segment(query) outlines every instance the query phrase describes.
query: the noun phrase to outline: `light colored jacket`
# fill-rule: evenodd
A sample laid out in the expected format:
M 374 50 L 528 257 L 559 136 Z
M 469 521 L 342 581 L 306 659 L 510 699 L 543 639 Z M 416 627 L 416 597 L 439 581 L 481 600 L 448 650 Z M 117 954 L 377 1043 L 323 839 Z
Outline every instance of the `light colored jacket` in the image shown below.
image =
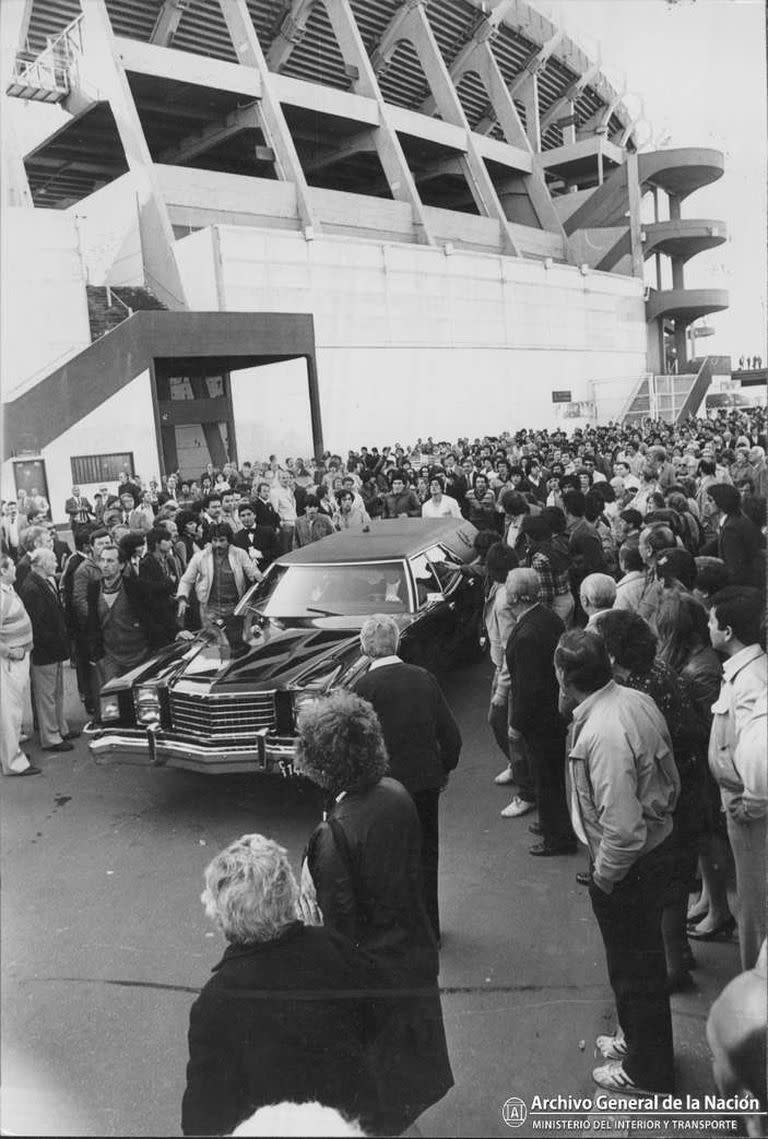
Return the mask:
M 213 552 L 212 547 L 208 546 L 203 550 L 194 554 L 180 580 L 177 594 L 178 598 L 188 598 L 193 588 L 202 607 L 206 605 L 212 589 L 214 578 Z M 233 571 L 238 596 L 242 597 L 249 583 L 262 579 L 262 575 L 245 550 L 230 545 L 228 551 L 229 563 Z
M 613 608 L 619 610 L 624 609 L 633 612 L 637 612 L 638 606 L 643 595 L 646 583 L 644 570 L 634 570 L 625 574 L 617 584 L 617 593 Z
M 501 694 L 508 694 L 511 684 L 509 672 L 506 661 L 506 649 L 512 629 L 515 623 L 515 618 L 508 605 L 505 584 L 495 582 L 484 605 L 484 619 L 489 642 L 490 657 L 496 669 L 494 680 L 494 687 Z
M 762 701 L 764 727 L 766 687 L 766 653 L 756 644 L 745 648 L 723 663 L 723 677 L 719 697 L 712 706 L 713 718 L 709 746 L 709 767 L 720 788 L 723 805 L 732 817 L 744 820 L 761 817 L 768 813 L 768 750 L 764 734 L 760 746 L 749 749 L 741 739 L 753 719 L 760 720 L 759 702 Z M 752 725 L 749 736 L 750 740 L 756 735 Z
M 571 782 L 571 814 L 575 832 L 589 847 L 595 875 L 608 885 L 621 881 L 640 857 L 655 848 L 672 833 L 672 813 L 680 792 L 680 781 L 665 720 L 650 696 L 611 681 L 575 707 L 568 751 Z

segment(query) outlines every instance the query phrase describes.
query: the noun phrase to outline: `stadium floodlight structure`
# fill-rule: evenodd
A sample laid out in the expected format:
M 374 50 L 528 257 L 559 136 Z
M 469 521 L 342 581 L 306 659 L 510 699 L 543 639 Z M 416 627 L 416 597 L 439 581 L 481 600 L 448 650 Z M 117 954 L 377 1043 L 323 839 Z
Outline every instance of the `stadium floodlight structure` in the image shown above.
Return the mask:
M 193 323 L 234 312 L 289 313 L 311 318 L 316 340 L 309 367 L 312 446 L 322 441 L 321 416 L 332 441 L 353 441 L 347 408 L 362 383 L 383 431 L 392 429 L 392 409 L 408 399 L 420 430 L 467 419 L 482 429 L 464 377 L 479 385 L 487 423 L 553 418 L 550 391 L 571 384 L 574 404 L 592 399 L 591 382 L 615 377 L 614 402 L 597 413 L 615 415 L 645 371 L 662 371 L 664 331 L 671 326 L 684 360 L 687 324 L 728 304 L 721 291 L 684 289 L 683 266 L 688 257 L 725 239 L 725 224 L 682 219 L 679 203 L 723 172 L 722 154 L 697 147 L 638 154 L 634 119 L 595 59 L 525 0 L 12 0 L 0 6 L 6 111 L 14 126 L 4 150 L 4 197 L 14 208 L 15 241 L 28 266 L 75 230 L 91 325 L 68 324 L 72 359 L 44 374 L 67 337 L 43 334 L 36 359 L 12 363 L 6 423 L 43 456 L 74 423 L 55 394 L 74 384 L 93 392 L 91 335 L 102 331 L 120 363 L 109 369 L 126 386 L 125 325 L 159 328 L 184 313 Z M 258 435 L 242 426 L 247 407 L 226 382 L 228 404 L 199 411 L 223 415 L 218 431 L 198 422 L 196 438 L 211 457 L 252 447 Z M 146 349 L 156 436 L 155 469 L 169 469 L 182 451 L 177 411 L 158 395 L 154 347 Z M 652 254 L 672 260 L 673 290 L 653 289 L 644 302 L 645 262 Z M 105 287 L 130 290 L 131 315 L 95 313 Z M 669 222 L 640 223 L 641 199 L 648 192 L 669 197 Z M 33 139 L 26 119 L 9 111 L 21 102 L 43 104 Z M 244 370 L 220 352 L 216 364 L 223 376 Z M 106 416 L 119 389 L 99 392 Z M 430 385 L 438 375 L 447 398 L 436 400 Z M 59 297 L 74 285 L 52 276 Z

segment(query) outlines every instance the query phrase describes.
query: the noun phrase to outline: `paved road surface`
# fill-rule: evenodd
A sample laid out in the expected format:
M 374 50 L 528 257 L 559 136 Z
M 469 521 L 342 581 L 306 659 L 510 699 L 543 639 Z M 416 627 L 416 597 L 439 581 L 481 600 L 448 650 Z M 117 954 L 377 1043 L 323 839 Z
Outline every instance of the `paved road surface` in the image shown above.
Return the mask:
M 202 868 L 217 850 L 245 831 L 264 831 L 286 846 L 297 864 L 318 812 L 314 791 L 275 779 L 213 778 L 171 770 L 94 766 L 82 739 L 71 755 L 32 754 L 45 768 L 43 777 L 2 781 L 2 990 L 3 1132 L 18 1134 L 137 1136 L 178 1134 L 186 1058 L 188 1007 L 224 948 L 219 936 L 209 928 L 199 901 Z M 529 857 L 528 819 L 508 821 L 498 815 L 507 798 L 491 781 L 500 766 L 485 721 L 489 668 L 483 665 L 450 676 L 444 685 L 464 732 L 465 748 L 442 806 L 441 899 L 445 940 L 441 959 L 445 1017 L 457 1087 L 421 1120 L 425 1136 L 476 1136 L 509 1134 L 499 1112 L 507 1097 L 553 1094 L 591 1095 L 592 1041 L 611 1025 L 611 1003 L 601 945 L 585 891 L 573 878 L 585 863 L 581 856 L 542 860 Z M 737 968 L 736 945 L 703 945 L 697 949 L 699 990 L 673 999 L 680 1091 L 713 1091 L 703 1025 L 712 998 Z

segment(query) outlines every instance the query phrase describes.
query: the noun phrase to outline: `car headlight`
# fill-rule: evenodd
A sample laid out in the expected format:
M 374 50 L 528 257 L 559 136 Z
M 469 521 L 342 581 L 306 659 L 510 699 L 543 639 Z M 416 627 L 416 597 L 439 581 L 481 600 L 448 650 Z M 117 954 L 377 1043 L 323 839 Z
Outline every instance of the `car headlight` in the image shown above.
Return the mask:
M 293 701 L 293 706 L 294 716 L 297 717 L 303 708 L 315 703 L 320 694 L 317 690 L 311 690 L 299 691 L 292 693 Z
M 147 726 L 159 722 L 161 717 L 159 696 L 157 688 L 153 686 L 139 686 L 134 692 L 134 701 L 137 723 Z
M 119 720 L 121 716 L 118 697 L 115 693 L 114 695 L 100 696 L 99 717 L 101 723 Z

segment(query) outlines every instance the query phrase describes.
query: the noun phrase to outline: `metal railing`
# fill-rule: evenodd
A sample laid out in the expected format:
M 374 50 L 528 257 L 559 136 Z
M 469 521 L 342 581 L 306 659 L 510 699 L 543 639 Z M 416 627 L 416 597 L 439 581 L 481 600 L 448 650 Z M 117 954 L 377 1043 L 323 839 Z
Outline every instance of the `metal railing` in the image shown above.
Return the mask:
M 15 60 L 12 83 L 19 86 L 68 93 L 70 88 L 70 71 L 77 62 L 83 51 L 82 29 L 83 14 L 80 14 L 55 37 L 48 37 L 46 48 L 32 61 L 19 56 Z

